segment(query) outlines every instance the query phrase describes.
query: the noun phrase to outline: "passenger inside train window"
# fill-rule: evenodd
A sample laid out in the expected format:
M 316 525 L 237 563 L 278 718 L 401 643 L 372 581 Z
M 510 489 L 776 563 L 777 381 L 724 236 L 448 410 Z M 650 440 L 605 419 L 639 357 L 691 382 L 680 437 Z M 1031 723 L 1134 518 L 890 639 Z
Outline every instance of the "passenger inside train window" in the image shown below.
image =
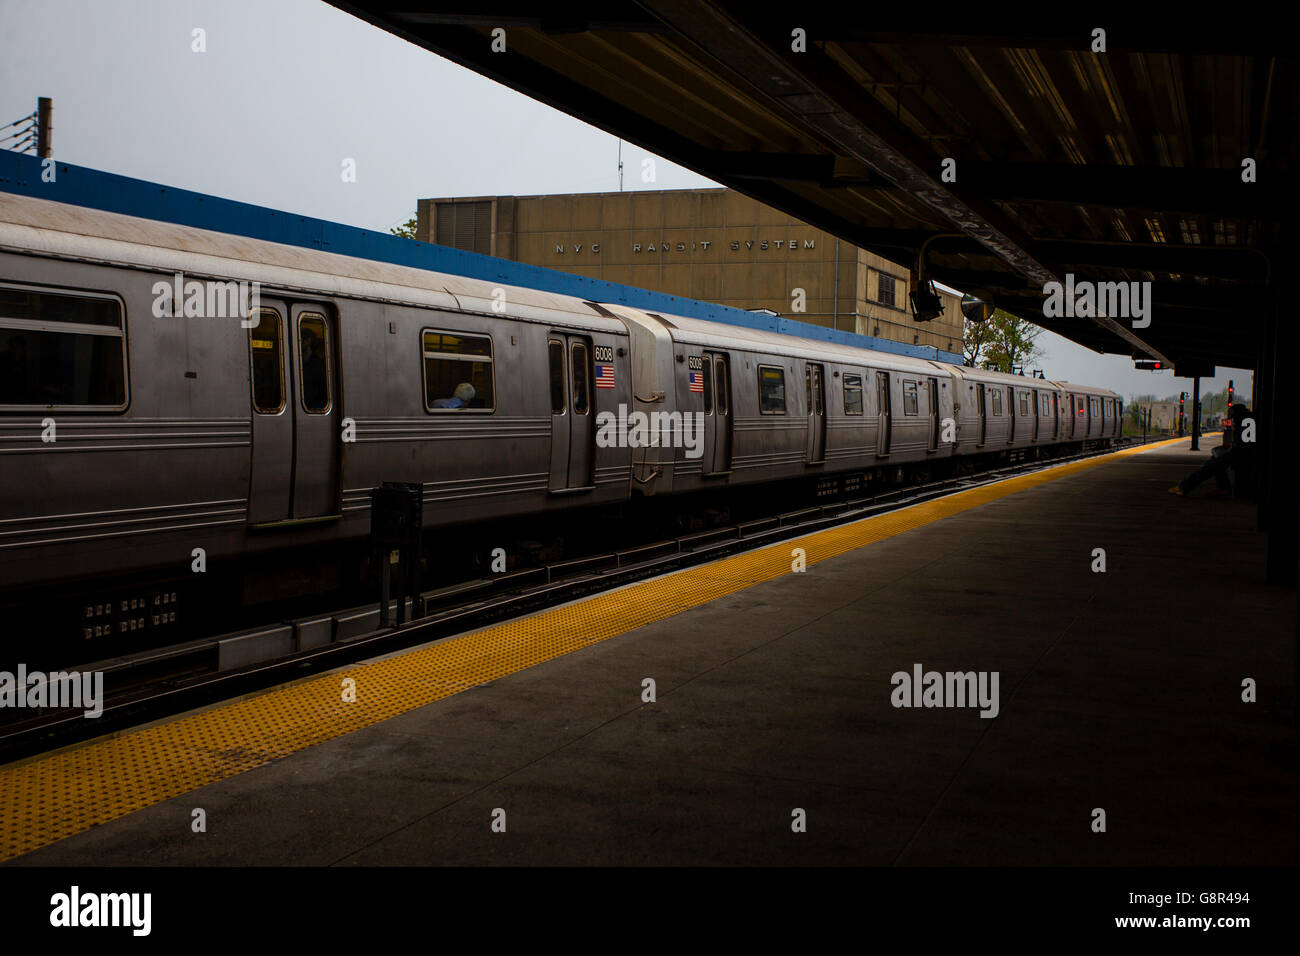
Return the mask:
M 429 411 L 445 410 L 492 411 L 495 406 L 494 396 L 492 347 L 490 337 L 429 329 L 423 331 L 425 403 Z
M 468 382 L 461 382 L 455 389 L 452 397 L 435 400 L 431 406 L 435 408 L 466 408 L 476 395 L 476 389 Z

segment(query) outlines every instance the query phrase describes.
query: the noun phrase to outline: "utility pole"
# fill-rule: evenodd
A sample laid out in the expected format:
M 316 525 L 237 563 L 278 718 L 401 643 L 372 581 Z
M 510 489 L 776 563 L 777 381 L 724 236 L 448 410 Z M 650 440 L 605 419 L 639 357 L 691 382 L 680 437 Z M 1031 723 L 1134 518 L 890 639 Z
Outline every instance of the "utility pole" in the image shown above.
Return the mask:
M 39 158 L 47 158 L 52 156 L 52 99 L 48 97 L 38 97 L 37 135 L 37 154 Z

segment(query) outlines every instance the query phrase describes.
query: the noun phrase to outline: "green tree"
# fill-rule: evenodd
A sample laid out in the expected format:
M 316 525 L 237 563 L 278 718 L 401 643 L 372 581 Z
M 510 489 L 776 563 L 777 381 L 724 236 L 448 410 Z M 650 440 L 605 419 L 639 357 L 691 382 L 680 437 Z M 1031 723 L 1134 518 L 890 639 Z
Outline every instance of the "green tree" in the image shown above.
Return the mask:
M 991 320 L 983 322 L 973 322 L 965 319 L 963 331 L 963 364 L 968 367 L 977 367 L 981 366 L 986 356 L 986 351 L 993 342 L 995 336 Z
M 417 233 L 418 219 L 413 217 L 409 219 L 403 224 L 389 229 L 391 234 L 413 239 L 417 238 Z
M 1043 350 L 1035 343 L 1043 330 L 1032 323 L 997 308 L 991 317 L 983 323 L 965 322 L 963 343 L 963 355 L 966 365 L 1011 373 L 1015 367 L 1026 368 L 1043 356 Z

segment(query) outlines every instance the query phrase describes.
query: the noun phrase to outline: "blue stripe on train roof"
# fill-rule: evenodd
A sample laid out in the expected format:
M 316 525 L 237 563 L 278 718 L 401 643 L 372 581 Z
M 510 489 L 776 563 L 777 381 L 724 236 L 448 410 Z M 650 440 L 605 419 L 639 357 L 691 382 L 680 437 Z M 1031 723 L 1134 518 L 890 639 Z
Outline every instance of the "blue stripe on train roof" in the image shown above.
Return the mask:
M 42 160 L 30 155 L 0 150 L 0 191 L 241 236 L 578 297 L 592 301 L 618 303 L 647 311 L 667 313 L 919 358 L 962 364 L 961 356 L 931 347 L 907 344 L 672 295 L 479 254 L 167 186 L 79 166 L 57 162 L 55 182 L 42 182 Z

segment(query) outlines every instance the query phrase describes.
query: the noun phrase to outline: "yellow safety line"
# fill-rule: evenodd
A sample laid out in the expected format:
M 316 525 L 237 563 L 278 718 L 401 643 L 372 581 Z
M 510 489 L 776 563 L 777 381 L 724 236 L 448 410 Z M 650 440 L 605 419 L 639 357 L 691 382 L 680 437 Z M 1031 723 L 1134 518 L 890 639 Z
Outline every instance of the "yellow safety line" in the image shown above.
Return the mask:
M 791 572 L 792 549 L 803 548 L 810 565 L 1044 483 L 1182 439 L 1172 439 L 1010 479 L 637 583 L 600 595 L 377 660 L 309 678 L 210 708 L 0 767 L 0 860 L 12 858 L 149 806 L 474 687 L 533 666 Z M 347 682 L 355 682 L 355 702 L 344 700 Z

